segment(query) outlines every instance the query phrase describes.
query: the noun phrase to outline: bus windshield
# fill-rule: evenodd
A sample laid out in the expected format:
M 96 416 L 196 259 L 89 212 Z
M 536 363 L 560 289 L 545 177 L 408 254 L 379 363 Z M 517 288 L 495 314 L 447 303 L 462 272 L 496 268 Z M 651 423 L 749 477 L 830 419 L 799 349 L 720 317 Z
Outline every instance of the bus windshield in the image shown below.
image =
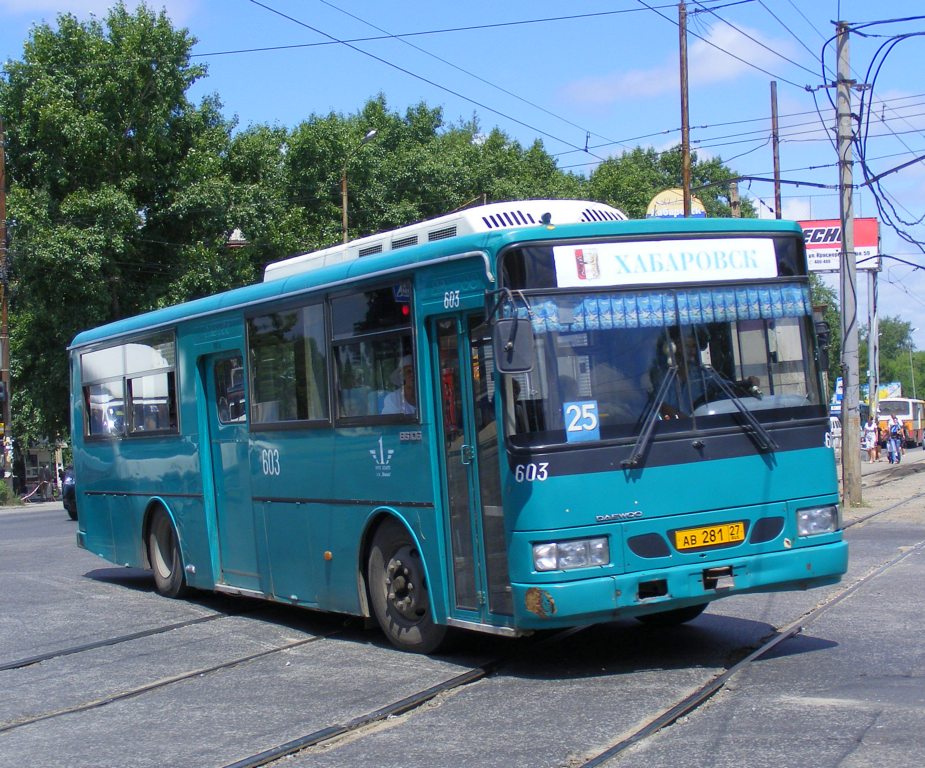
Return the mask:
M 825 416 L 820 378 L 815 361 L 808 285 L 796 282 L 785 283 L 646 290 L 609 290 L 605 293 L 550 293 L 527 296 L 528 309 L 519 312 L 531 317 L 535 338 L 537 363 L 531 372 L 508 376 L 506 430 L 515 445 L 545 445 L 632 437 L 638 433 L 647 417 L 659 420 L 658 431 L 686 431 L 735 425 L 743 407 L 764 423 Z
M 884 399 L 879 401 L 878 405 L 880 416 L 887 416 L 895 415 L 899 417 L 911 418 L 912 414 L 912 401 L 908 400 L 888 400 Z

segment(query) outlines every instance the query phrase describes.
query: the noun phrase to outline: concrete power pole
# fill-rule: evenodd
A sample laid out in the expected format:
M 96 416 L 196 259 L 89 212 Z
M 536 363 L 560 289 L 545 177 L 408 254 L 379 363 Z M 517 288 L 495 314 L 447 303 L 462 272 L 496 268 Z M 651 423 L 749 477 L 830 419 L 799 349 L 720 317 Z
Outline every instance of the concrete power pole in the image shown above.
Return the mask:
M 775 206 L 775 216 L 778 220 L 782 218 L 782 201 L 780 175 L 779 146 L 778 105 L 777 92 L 777 81 L 771 81 L 772 138 L 774 184 Z
M 842 234 L 842 251 L 839 277 L 841 310 L 843 399 L 842 406 L 842 466 L 843 502 L 846 506 L 853 507 L 862 505 L 861 481 L 859 399 L 859 360 L 856 279 L 856 256 L 854 250 L 854 225 L 853 204 L 851 88 L 853 84 L 850 78 L 848 25 L 837 21 L 837 91 L 836 95 L 838 151 L 840 175 L 840 215 Z
M 0 119 L 0 386 L 3 390 L 3 399 L 0 414 L 4 425 L 0 439 L 0 481 L 13 482 L 7 479 L 7 473 L 12 477 L 12 464 L 6 460 L 13 454 L 11 450 L 7 452 L 7 446 L 12 447 L 11 408 L 11 387 L 8 318 L 8 255 L 7 250 L 5 156 L 5 131 L 3 121 Z
M 692 204 L 691 197 L 691 169 L 688 82 L 687 29 L 687 16 L 685 2 L 679 2 L 679 9 L 680 80 L 681 98 L 681 145 L 682 175 L 683 207 L 684 217 L 690 217 Z

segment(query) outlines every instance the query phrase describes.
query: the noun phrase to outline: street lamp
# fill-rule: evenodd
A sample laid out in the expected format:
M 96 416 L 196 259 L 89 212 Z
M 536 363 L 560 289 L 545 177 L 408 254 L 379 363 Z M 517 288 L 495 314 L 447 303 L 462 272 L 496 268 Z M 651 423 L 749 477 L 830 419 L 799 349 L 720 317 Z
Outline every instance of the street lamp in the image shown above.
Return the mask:
M 912 334 L 918 330 L 918 328 L 911 328 L 909 338 L 909 350 L 910 370 L 912 389 L 912 395 L 913 399 L 916 399 L 915 383 L 914 376 L 913 358 L 912 354 L 913 350 L 913 345 Z
M 370 141 L 377 135 L 377 131 L 374 129 L 369 131 L 357 145 L 352 150 L 348 152 L 344 160 L 342 171 L 341 185 L 342 199 L 342 220 L 343 240 L 344 244 L 348 242 L 348 227 L 347 208 L 348 204 L 347 181 L 347 170 L 350 161 L 359 149 Z

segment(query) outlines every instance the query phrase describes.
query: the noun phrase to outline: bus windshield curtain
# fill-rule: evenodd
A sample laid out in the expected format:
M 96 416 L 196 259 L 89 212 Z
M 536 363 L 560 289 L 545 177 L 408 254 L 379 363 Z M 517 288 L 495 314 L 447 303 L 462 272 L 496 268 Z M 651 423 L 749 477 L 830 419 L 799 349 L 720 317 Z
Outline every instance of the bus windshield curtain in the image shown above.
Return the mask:
M 629 328 L 638 328 L 748 320 L 803 317 L 812 314 L 810 287 L 805 284 L 772 285 L 698 288 L 664 291 L 655 290 L 601 294 L 581 297 L 571 294 L 553 297 L 536 297 L 531 300 L 529 312 L 525 307 L 517 306 L 517 316 L 531 318 L 534 332 L 574 332 Z

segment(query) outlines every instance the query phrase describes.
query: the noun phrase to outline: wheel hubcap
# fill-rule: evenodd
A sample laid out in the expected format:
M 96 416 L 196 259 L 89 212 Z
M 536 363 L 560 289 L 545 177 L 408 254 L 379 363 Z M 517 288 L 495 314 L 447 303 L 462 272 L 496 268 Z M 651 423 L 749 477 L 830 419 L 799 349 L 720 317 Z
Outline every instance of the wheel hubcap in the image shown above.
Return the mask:
M 394 610 L 403 617 L 411 621 L 418 621 L 424 614 L 424 610 L 420 607 L 419 598 L 423 581 L 418 568 L 416 553 L 409 548 L 402 548 L 390 560 L 387 565 L 385 582 L 387 590 L 387 597 Z

